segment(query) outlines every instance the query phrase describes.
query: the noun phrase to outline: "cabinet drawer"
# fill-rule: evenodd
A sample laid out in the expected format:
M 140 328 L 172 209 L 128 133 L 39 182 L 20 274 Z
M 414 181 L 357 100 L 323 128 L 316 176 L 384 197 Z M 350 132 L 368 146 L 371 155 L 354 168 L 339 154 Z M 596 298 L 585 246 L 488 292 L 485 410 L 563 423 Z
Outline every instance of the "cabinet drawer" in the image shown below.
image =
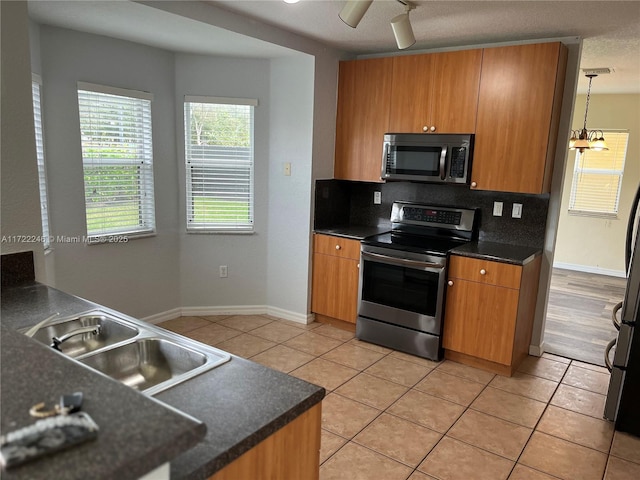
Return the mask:
M 522 270 L 521 266 L 473 258 L 452 255 L 450 258 L 448 278 L 455 278 L 464 279 L 475 282 L 515 289 L 519 289 L 520 285 Z
M 314 234 L 314 253 L 315 253 L 359 260 L 360 256 L 360 241 L 328 235 Z

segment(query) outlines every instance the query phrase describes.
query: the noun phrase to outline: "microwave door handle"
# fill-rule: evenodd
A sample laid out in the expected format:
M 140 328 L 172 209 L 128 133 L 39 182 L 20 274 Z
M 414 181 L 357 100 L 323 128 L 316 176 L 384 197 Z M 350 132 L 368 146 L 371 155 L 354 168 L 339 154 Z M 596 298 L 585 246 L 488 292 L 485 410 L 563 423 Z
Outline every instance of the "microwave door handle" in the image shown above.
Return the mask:
M 384 142 L 383 145 L 382 159 L 381 172 L 381 179 L 382 179 L 386 178 L 388 173 L 387 170 L 387 163 L 389 152 L 390 147 L 390 143 L 388 142 Z
M 446 173 L 445 169 L 446 165 L 447 147 L 446 145 L 442 147 L 440 158 L 440 178 L 443 180 L 447 179 L 446 178 Z

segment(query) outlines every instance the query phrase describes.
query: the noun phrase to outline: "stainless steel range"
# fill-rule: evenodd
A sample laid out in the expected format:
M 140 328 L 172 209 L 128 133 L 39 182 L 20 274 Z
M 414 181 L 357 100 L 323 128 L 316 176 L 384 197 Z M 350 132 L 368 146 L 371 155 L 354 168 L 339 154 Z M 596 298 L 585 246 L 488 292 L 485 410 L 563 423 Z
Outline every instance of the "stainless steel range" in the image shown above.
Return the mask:
M 442 343 L 441 339 L 447 259 L 448 252 L 474 239 L 476 232 L 476 210 L 427 205 L 405 202 L 394 202 L 391 214 L 392 230 L 388 233 L 366 238 L 362 241 L 360 271 L 360 302 L 356 327 L 356 335 L 359 339 L 434 360 L 442 359 Z

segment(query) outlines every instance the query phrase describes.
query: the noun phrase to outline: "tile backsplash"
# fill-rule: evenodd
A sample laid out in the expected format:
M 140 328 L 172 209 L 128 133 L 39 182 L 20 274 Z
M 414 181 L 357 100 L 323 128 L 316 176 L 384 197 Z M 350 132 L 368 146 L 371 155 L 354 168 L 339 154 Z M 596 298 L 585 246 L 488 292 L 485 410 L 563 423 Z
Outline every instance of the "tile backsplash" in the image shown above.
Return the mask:
M 376 226 L 390 226 L 389 220 L 392 203 L 396 201 L 408 201 L 436 205 L 479 209 L 479 240 L 543 248 L 549 199 L 549 194 L 537 195 L 472 190 L 467 186 L 403 182 L 371 183 L 329 179 L 316 181 L 314 228 L 328 228 L 332 226 L 357 225 Z M 522 203 L 522 218 L 518 219 L 511 217 L 513 203 Z M 499 217 L 493 216 L 493 201 L 503 202 L 503 215 Z M 381 192 L 382 203 L 377 206 L 373 202 L 375 191 Z

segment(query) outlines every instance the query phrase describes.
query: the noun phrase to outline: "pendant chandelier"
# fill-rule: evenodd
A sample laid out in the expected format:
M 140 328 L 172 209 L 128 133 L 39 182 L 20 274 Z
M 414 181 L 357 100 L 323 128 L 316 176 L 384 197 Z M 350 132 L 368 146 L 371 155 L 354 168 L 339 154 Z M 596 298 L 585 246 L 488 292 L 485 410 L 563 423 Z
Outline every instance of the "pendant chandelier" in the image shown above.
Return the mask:
M 609 150 L 604 138 L 603 132 L 600 130 L 587 130 L 587 118 L 590 98 L 590 94 L 592 79 L 598 75 L 594 73 L 589 73 L 585 75 L 589 79 L 589 83 L 586 100 L 586 105 L 583 129 L 581 130 L 573 130 L 569 142 L 569 150 L 578 150 L 581 154 L 586 150 L 598 151 Z

